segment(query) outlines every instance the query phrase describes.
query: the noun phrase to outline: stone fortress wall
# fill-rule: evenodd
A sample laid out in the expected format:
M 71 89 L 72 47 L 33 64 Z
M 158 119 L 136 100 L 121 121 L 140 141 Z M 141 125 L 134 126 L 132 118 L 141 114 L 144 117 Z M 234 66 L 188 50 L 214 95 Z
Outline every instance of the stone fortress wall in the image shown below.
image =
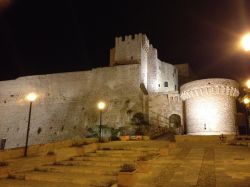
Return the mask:
M 191 82 L 184 84 L 181 88 L 181 97 L 185 102 L 187 133 L 193 135 L 205 135 L 234 134 L 236 133 L 235 124 L 236 105 L 235 98 L 239 96 L 238 83 L 232 80 L 228 79 L 205 79 Z
M 110 52 L 111 59 L 110 60 L 110 66 L 129 64 L 141 64 L 141 83 L 143 83 L 148 92 L 161 92 L 178 91 L 178 72 L 177 68 L 173 65 L 159 60 L 158 57 L 157 51 L 149 41 L 146 35 L 142 34 L 136 34 L 133 36 L 131 35 L 123 37 L 116 37 L 115 41 L 115 46 Z
M 26 134 L 28 117 L 29 103 L 25 100 L 25 96 L 30 92 L 34 92 L 38 94 L 38 99 L 33 104 L 31 120 L 31 126 L 29 144 L 39 144 L 61 140 L 79 136 L 85 136 L 87 127 L 92 127 L 99 124 L 99 113 L 97 110 L 96 105 L 99 100 L 104 100 L 109 105 L 103 114 L 103 124 L 115 127 L 123 126 L 129 123 L 132 114 L 143 110 L 143 96 L 139 84 L 140 64 L 133 65 L 128 65 L 111 67 L 99 68 L 89 71 L 66 73 L 21 77 L 15 80 L 5 81 L 0 81 L 0 138 L 7 138 L 6 148 L 20 147 L 24 146 Z
M 161 125 L 168 125 L 168 118 L 172 113 L 176 113 L 182 116 L 180 103 L 172 102 L 176 99 L 169 95 L 174 93 L 176 98 L 179 97 L 175 87 L 178 85 L 178 72 L 174 66 L 160 61 L 157 56 L 157 51 L 149 42 L 146 35 L 139 34 L 134 36 L 125 36 L 125 39 L 120 38 L 116 38 L 115 48 L 111 50 L 110 61 L 110 67 L 99 68 L 88 71 L 31 76 L 21 77 L 15 80 L 5 81 L 0 81 L 0 138 L 7 138 L 6 148 L 20 147 L 24 146 L 27 126 L 29 103 L 25 100 L 25 96 L 30 92 L 34 92 L 38 94 L 38 100 L 34 102 L 32 112 L 29 144 L 39 144 L 61 140 L 86 135 L 86 128 L 93 127 L 99 124 L 99 113 L 97 110 L 96 105 L 99 100 L 105 101 L 108 105 L 106 110 L 103 115 L 103 124 L 116 128 L 130 124 L 130 120 L 135 113 L 142 112 L 149 117 L 150 123 Z M 163 117 L 165 121 L 159 120 L 159 116 Z
M 172 127 L 170 123 L 169 124 L 169 120 L 173 114 L 177 114 L 181 118 L 181 122 L 182 126 L 180 131 L 176 131 L 182 133 L 184 129 L 183 124 L 184 124 L 183 117 L 183 103 L 178 92 L 173 92 L 171 93 L 158 93 L 150 94 L 149 97 L 149 120 L 150 124 L 154 124 L 162 126 Z
M 183 124 L 182 115 L 183 117 L 182 102 L 179 97 L 178 88 L 178 69 L 173 65 L 162 61 L 158 59 L 157 51 L 149 41 L 146 35 L 141 34 L 137 34 L 133 36 L 118 37 L 116 38 L 115 47 L 111 50 L 110 54 L 111 58 L 110 62 L 110 66 L 129 64 L 141 64 L 141 77 L 140 75 L 141 82 L 147 90 L 148 94 L 147 98 L 144 100 L 148 101 L 147 106 L 150 106 L 146 112 L 148 115 L 149 121 L 151 124 L 155 124 L 163 126 L 169 126 L 169 118 L 172 114 L 176 114 L 180 116 Z

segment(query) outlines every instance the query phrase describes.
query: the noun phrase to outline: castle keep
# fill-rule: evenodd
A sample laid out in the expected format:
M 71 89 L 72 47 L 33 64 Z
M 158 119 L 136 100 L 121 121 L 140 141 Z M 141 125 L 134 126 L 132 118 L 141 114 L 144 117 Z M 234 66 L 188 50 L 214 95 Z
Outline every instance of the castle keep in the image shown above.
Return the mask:
M 33 103 L 31 122 L 30 138 L 29 140 L 30 144 L 39 144 L 76 137 L 86 136 L 88 128 L 94 127 L 99 124 L 99 115 L 96 105 L 98 101 L 102 100 L 107 103 L 107 108 L 103 114 L 103 124 L 112 127 L 116 128 L 130 125 L 132 116 L 139 112 L 143 113 L 147 118 L 150 124 L 169 127 L 174 125 L 172 118 L 180 119 L 180 126 L 175 127 L 177 132 L 184 133 L 183 104 L 178 91 L 178 68 L 182 67 L 179 72 L 186 72 L 183 68 L 184 66 L 176 66 L 159 60 L 157 56 L 157 51 L 150 43 L 146 35 L 141 34 L 137 34 L 133 36 L 116 37 L 114 48 L 110 50 L 110 66 L 85 71 L 21 77 L 15 80 L 3 81 L 0 82 L 0 138 L 7 138 L 6 147 L 9 148 L 24 146 L 27 126 L 29 103 L 25 100 L 25 96 L 30 92 L 34 92 L 38 94 L 38 100 Z M 182 94 L 185 101 L 186 91 Z

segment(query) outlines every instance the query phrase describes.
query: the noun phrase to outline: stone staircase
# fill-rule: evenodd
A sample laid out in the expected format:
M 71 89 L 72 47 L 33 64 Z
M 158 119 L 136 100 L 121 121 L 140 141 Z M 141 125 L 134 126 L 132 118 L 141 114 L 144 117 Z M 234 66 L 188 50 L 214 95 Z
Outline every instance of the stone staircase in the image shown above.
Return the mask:
M 56 162 L 53 164 L 36 167 L 31 171 L 26 171 L 19 173 L 14 173 L 9 175 L 8 178 L 2 179 L 0 181 L 0 187 L 37 187 L 41 186 L 46 187 L 69 187 L 73 186 L 78 187 L 78 186 L 85 187 L 109 187 L 116 183 L 117 183 L 117 175 L 120 169 L 123 164 L 135 164 L 138 157 L 143 155 L 150 154 L 154 153 L 156 156 L 159 152 L 159 148 L 146 147 L 142 142 L 127 143 L 123 143 L 119 142 L 118 144 L 101 144 L 99 149 L 92 153 L 88 153 L 83 156 L 76 156 L 64 161 Z

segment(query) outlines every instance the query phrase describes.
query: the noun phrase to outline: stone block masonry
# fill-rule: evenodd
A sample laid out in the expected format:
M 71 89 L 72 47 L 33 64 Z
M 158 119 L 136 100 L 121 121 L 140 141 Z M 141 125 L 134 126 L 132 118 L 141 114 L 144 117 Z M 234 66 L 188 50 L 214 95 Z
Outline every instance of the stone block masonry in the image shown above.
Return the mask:
M 191 82 L 184 84 L 181 88 L 181 97 L 185 102 L 186 119 L 187 127 L 187 133 L 193 135 L 208 135 L 231 134 L 236 134 L 235 124 L 236 104 L 235 99 L 239 94 L 238 83 L 232 80 L 228 79 L 204 79 Z
M 87 127 L 92 127 L 99 124 L 99 114 L 96 105 L 99 100 L 106 101 L 108 106 L 103 115 L 103 124 L 115 127 L 123 126 L 130 122 L 131 114 L 142 111 L 142 94 L 140 88 L 139 76 L 140 64 L 134 65 L 128 65 L 94 69 L 90 71 L 41 75 L 35 76 L 21 77 L 15 80 L 5 81 L 0 82 L 0 138 L 7 138 L 6 148 L 20 147 L 24 146 L 27 126 L 29 103 L 25 100 L 25 96 L 30 92 L 34 92 L 38 94 L 38 100 L 33 103 L 31 119 L 31 126 L 29 144 L 39 144 L 77 137 L 85 136 Z
M 160 126 L 167 127 L 172 127 L 172 125 L 170 122 L 170 117 L 174 114 L 180 116 L 181 122 L 181 126 L 178 132 L 176 133 L 178 133 L 182 132 L 183 128 L 183 103 L 179 96 L 178 92 L 170 92 L 168 93 L 159 93 L 151 94 L 149 97 L 149 120 L 150 124 L 156 124 Z
M 15 80 L 5 81 L 0 82 L 0 138 L 7 138 L 6 148 L 20 147 L 24 146 L 26 134 L 29 106 L 29 102 L 25 100 L 25 96 L 32 91 L 38 93 L 38 100 L 34 102 L 31 116 L 30 145 L 35 144 L 40 144 L 73 138 L 86 136 L 88 128 L 96 128 L 99 123 L 99 112 L 97 108 L 97 102 L 101 100 L 107 103 L 107 107 L 103 113 L 103 125 L 117 128 L 131 124 L 131 119 L 135 113 L 141 112 L 144 113 L 150 124 L 162 127 L 171 127 L 178 133 L 182 133 L 186 130 L 188 134 L 199 134 L 203 135 L 214 134 L 229 134 L 234 132 L 234 113 L 236 112 L 235 99 L 239 93 L 236 81 L 225 79 L 209 79 L 196 81 L 185 84 L 181 88 L 181 98 L 178 89 L 178 78 L 182 77 L 184 81 L 188 80 L 189 73 L 189 69 L 187 65 L 181 65 L 175 66 L 171 64 L 163 62 L 158 59 L 157 51 L 149 41 L 146 35 L 142 34 L 137 34 L 133 36 L 117 37 L 114 48 L 110 50 L 110 67 L 99 68 L 88 71 L 21 77 Z M 183 110 L 183 104 L 182 100 L 185 100 L 185 110 Z M 187 129 L 185 127 L 185 120 Z

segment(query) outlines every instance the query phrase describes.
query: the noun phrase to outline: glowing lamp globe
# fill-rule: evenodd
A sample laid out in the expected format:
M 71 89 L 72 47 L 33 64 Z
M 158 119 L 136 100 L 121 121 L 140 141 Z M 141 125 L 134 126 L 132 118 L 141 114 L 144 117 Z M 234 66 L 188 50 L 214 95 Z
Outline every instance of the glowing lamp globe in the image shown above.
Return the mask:
M 99 110 L 103 110 L 106 106 L 106 104 L 105 103 L 101 101 L 102 102 L 99 102 L 97 106 Z
M 247 80 L 246 84 L 247 88 L 249 88 L 250 90 L 250 79 L 248 80 Z
M 34 93 L 29 93 L 26 97 L 27 100 L 31 102 L 35 101 L 37 99 L 37 95 Z
M 246 51 L 250 51 L 250 33 L 249 33 L 245 35 L 244 35 L 241 41 L 241 44 L 244 50 Z
M 249 104 L 250 103 L 250 99 L 248 98 L 244 98 L 243 102 L 245 103 L 243 104 Z

